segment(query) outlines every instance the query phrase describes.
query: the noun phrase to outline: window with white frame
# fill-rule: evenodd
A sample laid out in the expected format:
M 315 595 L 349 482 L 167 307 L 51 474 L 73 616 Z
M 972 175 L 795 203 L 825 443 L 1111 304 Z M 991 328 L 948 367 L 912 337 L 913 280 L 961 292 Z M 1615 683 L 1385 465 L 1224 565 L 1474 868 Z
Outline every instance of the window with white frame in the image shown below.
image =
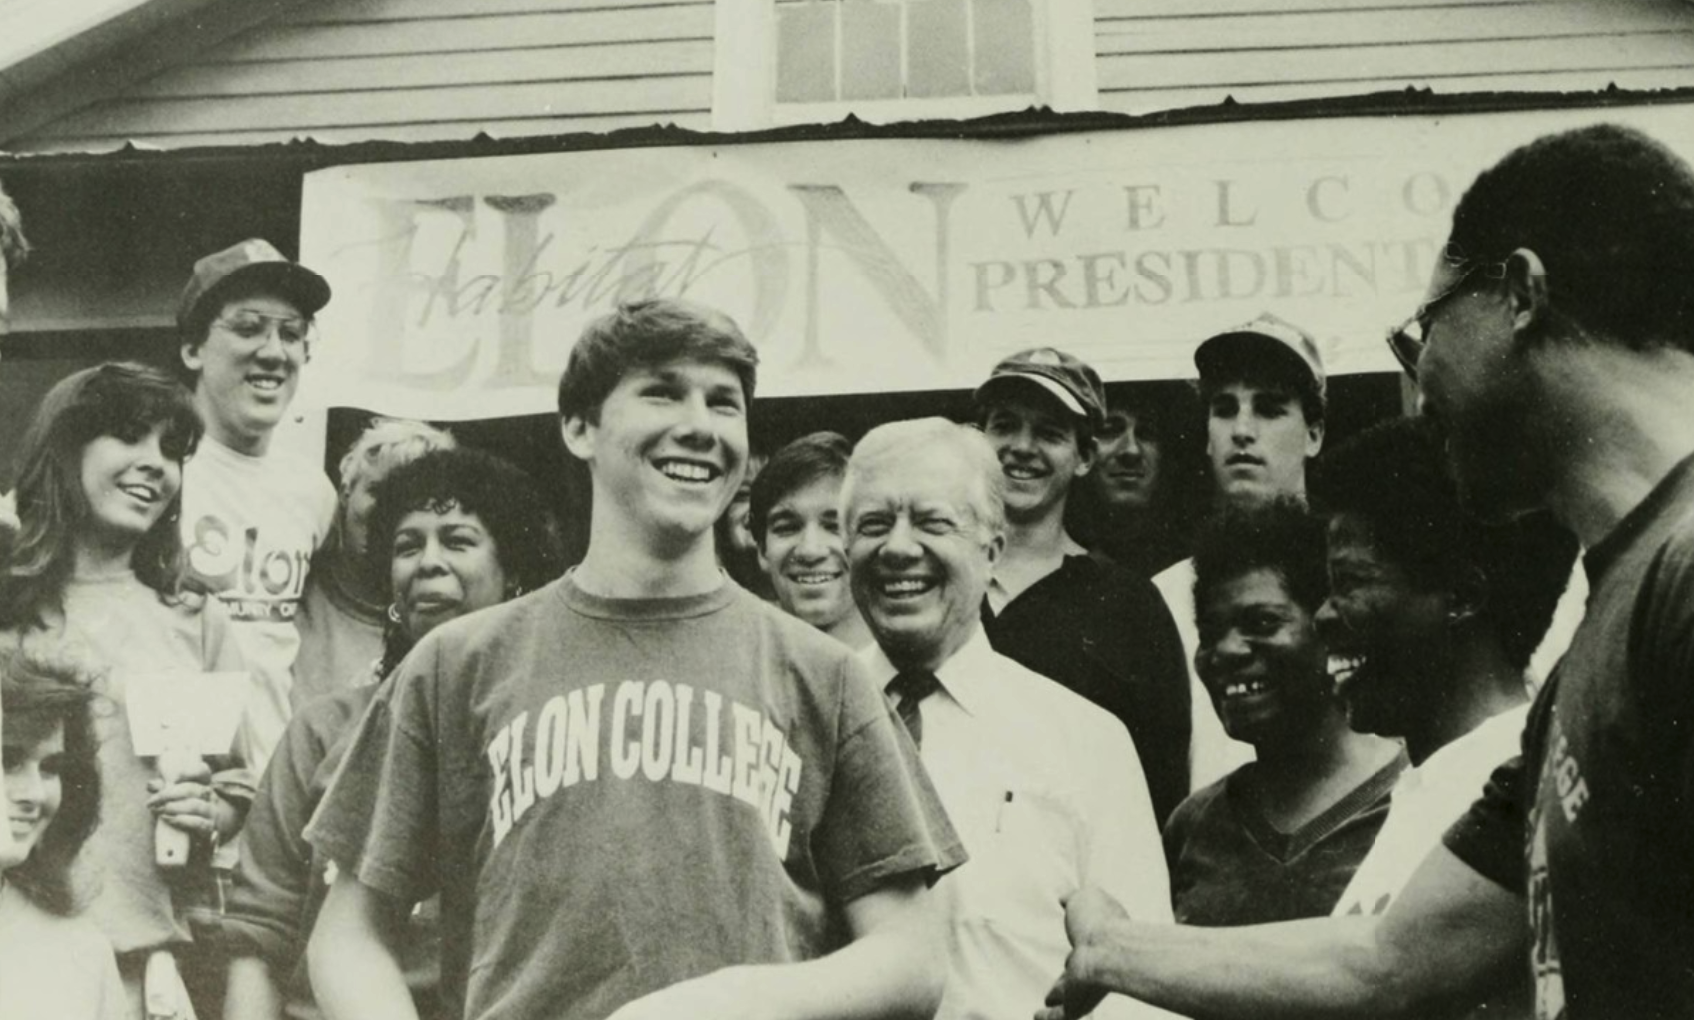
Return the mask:
M 744 130 L 788 123 L 838 120 L 850 113 L 867 120 L 883 121 L 929 117 L 964 117 L 1040 105 L 1062 110 L 1095 108 L 1092 0 L 717 0 L 717 21 L 714 91 L 714 125 L 721 130 Z

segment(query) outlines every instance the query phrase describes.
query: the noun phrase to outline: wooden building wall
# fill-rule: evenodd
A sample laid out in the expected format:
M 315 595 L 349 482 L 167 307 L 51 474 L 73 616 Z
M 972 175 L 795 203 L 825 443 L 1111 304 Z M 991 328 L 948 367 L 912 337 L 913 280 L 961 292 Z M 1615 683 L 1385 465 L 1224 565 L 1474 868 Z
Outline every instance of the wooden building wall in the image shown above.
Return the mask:
M 714 20 L 714 0 L 213 0 L 199 13 L 111 57 L 118 68 L 151 52 L 152 66 L 130 78 L 92 67 L 50 87 L 82 98 L 16 133 L 0 110 L 0 148 L 23 152 L 112 149 L 130 141 L 163 147 L 248 144 L 308 137 L 332 143 L 376 138 L 409 141 L 550 134 L 666 123 L 705 130 L 711 126 L 713 46 Z M 1682 0 L 1094 0 L 1099 102 L 1105 110 L 1142 113 L 1188 106 L 1352 95 L 1417 85 L 1442 92 L 1694 87 L 1694 5 Z M 207 39 L 201 23 L 242 12 L 250 23 L 223 38 Z
M 0 146 L 15 151 L 101 150 L 130 141 L 164 147 L 253 144 L 306 136 L 322 141 L 467 139 L 482 131 L 496 137 L 594 131 L 667 122 L 705 130 L 710 123 L 713 0 L 313 0 L 245 30 L 213 50 L 191 56 L 107 98 Z
M 1694 6 L 1679 0 L 1095 0 L 1098 85 L 1102 110 L 1133 113 L 1215 104 L 1232 95 L 1237 102 L 1261 102 L 1362 94 L 1416 85 L 1444 93 L 1503 91 L 1594 91 L 1613 85 L 1633 89 L 1694 86 Z

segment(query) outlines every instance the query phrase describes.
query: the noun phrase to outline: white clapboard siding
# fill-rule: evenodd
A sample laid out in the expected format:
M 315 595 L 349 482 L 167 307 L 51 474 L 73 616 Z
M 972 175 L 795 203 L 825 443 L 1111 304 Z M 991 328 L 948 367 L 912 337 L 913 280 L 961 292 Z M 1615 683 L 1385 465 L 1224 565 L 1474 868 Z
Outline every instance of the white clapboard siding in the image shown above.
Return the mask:
M 259 143 L 305 136 L 331 142 L 384 139 L 411 141 L 554 134 L 663 123 L 709 129 L 716 6 L 714 0 L 199 0 L 196 14 L 51 84 L 67 94 L 12 133 L 0 110 L 0 147 L 21 151 L 103 150 L 131 141 L 167 147 Z M 1137 113 L 1220 103 L 1227 97 L 1246 103 L 1356 95 L 1415 86 L 1445 93 L 1694 86 L 1694 4 L 1679 0 L 1094 0 L 1096 72 L 1101 109 Z M 210 38 L 204 26 L 220 19 L 234 26 Z
M 463 139 L 483 132 L 502 138 L 672 123 L 702 129 L 710 127 L 713 0 L 316 0 L 287 7 L 280 14 L 4 143 L 16 151 L 102 150 L 131 141 L 164 147 L 251 144 L 306 136 L 325 141 Z
M 1242 103 L 1308 99 L 1424 86 L 1440 92 L 1596 90 L 1610 86 L 1645 89 L 1694 85 L 1694 5 L 1667 0 L 1185 0 L 1096 0 L 1096 51 L 1101 108 L 1136 113 L 1218 103 L 1228 96 Z

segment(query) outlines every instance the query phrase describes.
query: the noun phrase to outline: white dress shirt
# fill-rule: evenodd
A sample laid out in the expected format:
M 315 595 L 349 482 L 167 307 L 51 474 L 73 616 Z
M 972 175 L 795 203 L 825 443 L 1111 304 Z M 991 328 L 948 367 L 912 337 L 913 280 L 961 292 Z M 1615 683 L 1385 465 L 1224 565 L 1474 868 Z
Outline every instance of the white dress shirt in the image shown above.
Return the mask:
M 1064 967 L 1069 948 L 1064 926 L 1064 899 L 1083 885 L 1096 885 L 1117 899 L 1136 919 L 1171 921 L 1168 872 L 1138 754 L 1124 726 L 1100 708 L 994 651 L 979 626 L 966 644 L 936 671 L 942 687 L 922 702 L 922 760 L 971 859 L 941 880 L 935 888 L 950 923 L 950 963 L 946 990 L 935 1020 L 1029 1020 Z M 1107 1018 L 1166 1014 L 1113 995 L 1092 1015 Z M 878 647 L 861 654 L 884 687 L 896 671 Z
M 1381 830 L 1331 913 L 1336 916 L 1354 913 L 1381 914 L 1450 827 L 1480 795 L 1492 771 L 1519 752 L 1528 706 L 1524 705 L 1497 714 L 1463 736 L 1438 749 L 1419 765 L 1405 768 L 1393 791 L 1390 809 Z

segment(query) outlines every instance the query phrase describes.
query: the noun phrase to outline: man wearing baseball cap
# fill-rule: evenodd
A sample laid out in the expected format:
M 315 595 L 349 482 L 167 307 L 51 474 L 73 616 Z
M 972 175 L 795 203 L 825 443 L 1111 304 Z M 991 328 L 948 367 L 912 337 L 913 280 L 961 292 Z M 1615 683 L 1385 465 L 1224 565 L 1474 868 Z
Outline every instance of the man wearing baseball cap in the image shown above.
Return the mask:
M 993 649 L 1103 707 L 1126 726 L 1135 742 L 1159 823 L 1188 792 L 1187 777 L 1190 697 L 1178 633 L 1156 590 L 1142 577 L 1092 558 L 1064 527 L 1065 510 L 1072 484 L 1089 473 L 1095 461 L 1095 436 L 1104 418 L 1103 385 L 1094 369 L 1065 351 L 1044 347 L 1019 352 L 1001 361 L 976 392 L 982 427 L 996 453 L 1004 477 L 1008 543 L 991 577 L 982 619 Z
M 286 258 L 265 240 L 250 239 L 198 260 L 182 294 L 177 313 L 182 364 L 207 432 L 184 472 L 182 531 L 191 578 L 222 601 L 234 622 L 256 684 L 243 723 L 257 770 L 263 768 L 291 713 L 292 668 L 299 641 L 295 621 L 312 555 L 327 537 L 335 512 L 335 491 L 319 465 L 271 454 L 271 439 L 291 404 L 315 339 L 313 316 L 330 300 L 330 286 L 319 274 Z
M 1205 339 L 1194 352 L 1199 394 L 1206 413 L 1207 457 L 1219 507 L 1254 505 L 1284 496 L 1305 497 L 1307 464 L 1323 447 L 1327 379 L 1312 335 L 1267 311 L 1249 322 Z M 1253 758 L 1252 746 L 1228 738 L 1198 677 L 1191 675 L 1194 708 L 1190 782 L 1194 790 L 1208 785 Z M 1193 561 L 1187 558 L 1153 577 L 1181 634 L 1185 658 L 1191 669 L 1198 638 L 1193 594 L 1194 580 Z

